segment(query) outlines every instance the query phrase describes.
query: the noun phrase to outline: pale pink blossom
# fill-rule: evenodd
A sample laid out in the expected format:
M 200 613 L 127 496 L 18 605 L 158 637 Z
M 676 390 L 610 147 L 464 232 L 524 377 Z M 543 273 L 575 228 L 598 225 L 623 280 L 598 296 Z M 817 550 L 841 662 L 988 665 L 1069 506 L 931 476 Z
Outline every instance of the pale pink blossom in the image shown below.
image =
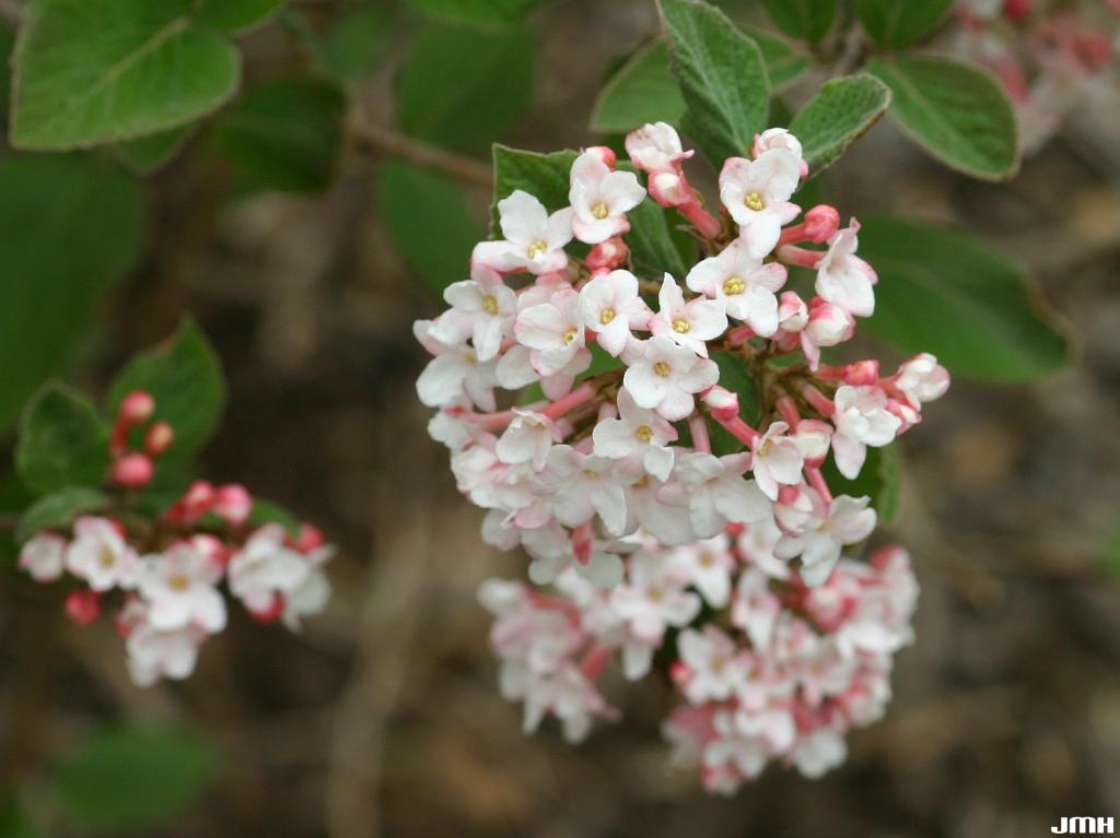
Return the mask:
M 66 568 L 72 574 L 86 581 L 92 590 L 100 592 L 116 588 L 129 589 L 135 586 L 138 563 L 137 554 L 113 522 L 105 518 L 82 516 L 74 522 L 74 538 L 68 546 L 66 554 Z
M 589 244 L 598 244 L 612 237 L 629 231 L 629 224 L 625 214 L 639 204 L 645 197 L 645 191 L 632 172 L 612 171 L 599 154 L 586 152 L 578 157 L 571 170 L 569 199 L 574 213 L 572 225 L 575 238 Z
M 719 367 L 712 361 L 705 358 L 665 337 L 656 336 L 644 342 L 632 341 L 622 355 L 628 366 L 624 378 L 625 385 L 638 406 L 655 410 L 669 422 L 684 419 L 693 412 L 695 405 L 694 395 L 716 384 L 719 378 Z
M 873 287 L 877 281 L 876 273 L 867 262 L 857 256 L 859 223 L 853 218 L 850 226 L 837 232 L 830 242 L 828 251 L 817 264 L 816 292 L 825 300 L 841 307 L 856 316 L 869 317 L 874 311 L 874 296 Z
M 691 290 L 705 295 L 723 304 L 728 316 L 744 322 L 757 334 L 763 337 L 771 337 L 778 329 L 778 302 L 775 294 L 785 283 L 788 274 L 785 266 L 777 262 L 763 263 L 761 258 L 753 257 L 743 240 L 736 240 L 715 256 L 700 261 L 688 274 L 686 283 Z
M 834 398 L 835 409 L 832 420 L 837 430 L 832 438 L 832 445 L 838 469 L 846 477 L 853 480 L 859 473 L 865 460 L 867 446 L 881 447 L 893 442 L 902 423 L 899 418 L 888 410 L 888 399 L 881 387 L 843 385 L 837 389 Z
M 504 272 L 525 270 L 538 275 L 565 270 L 569 261 L 564 248 L 572 239 L 572 209 L 566 208 L 549 215 L 543 204 L 535 197 L 521 190 L 517 190 L 496 204 L 504 240 L 482 242 L 475 247 L 471 261 Z
M 21 549 L 18 562 L 19 568 L 27 572 L 38 582 L 51 582 L 61 577 L 64 571 L 67 542 L 60 536 L 47 532 L 41 532 L 26 542 Z
M 649 322 L 649 328 L 653 335 L 664 337 L 704 358 L 708 357 L 707 342 L 723 334 L 728 324 L 725 307 L 718 302 L 699 298 L 687 302 L 682 291 L 672 276 L 666 272 L 659 293 L 659 311 Z
M 580 306 L 584 325 L 595 333 L 599 344 L 612 356 L 618 357 L 632 338 L 632 329 L 646 329 L 652 313 L 639 295 L 639 282 L 633 274 L 625 270 L 616 270 L 591 279 L 579 292 Z
M 781 227 L 795 219 L 801 209 L 789 201 L 800 182 L 800 168 L 798 159 L 788 150 L 777 148 L 765 152 L 754 161 L 732 157 L 724 164 L 719 180 L 721 201 L 740 228 L 740 234 L 750 255 L 755 258 L 763 258 L 775 248 L 781 235 Z

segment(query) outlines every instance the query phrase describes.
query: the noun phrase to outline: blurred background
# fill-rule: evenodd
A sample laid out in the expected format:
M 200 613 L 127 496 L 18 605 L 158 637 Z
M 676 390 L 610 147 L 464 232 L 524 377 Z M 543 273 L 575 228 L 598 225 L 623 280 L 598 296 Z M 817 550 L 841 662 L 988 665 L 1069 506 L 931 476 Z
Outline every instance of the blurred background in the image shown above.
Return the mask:
M 317 524 L 338 544 L 331 607 L 296 636 L 235 614 L 230 630 L 207 645 L 191 680 L 143 690 L 129 684 L 119 640 L 108 625 L 79 630 L 61 616 L 60 594 L 16 574 L 7 556 L 0 577 L 0 789 L 27 788 L 92 731 L 127 720 L 170 722 L 200 731 L 219 747 L 222 769 L 200 805 L 151 836 L 228 836 L 716 836 L 1017 838 L 1045 834 L 1063 816 L 1120 814 L 1120 109 L 1115 74 L 1009 185 L 986 185 L 955 175 L 919 154 L 882 122 L 828 174 L 828 193 L 845 216 L 884 211 L 955 224 L 980 234 L 1029 266 L 1049 302 L 1080 334 L 1078 356 L 1071 369 L 1034 387 L 996 387 L 959 381 L 904 441 L 904 509 L 893 534 L 912 551 L 922 587 L 916 644 L 898 657 L 894 701 L 883 723 L 852 735 L 850 762 L 817 783 L 774 768 L 731 801 L 707 797 L 689 773 L 669 769 L 658 726 L 673 696 L 658 684 L 612 685 L 625 718 L 572 749 L 550 727 L 525 738 L 519 709 L 500 699 L 476 587 L 487 576 L 520 577 L 525 560 L 491 552 L 477 536 L 482 515 L 457 495 L 443 448 L 429 440 L 413 383 L 426 360 L 410 328 L 442 307 L 415 268 L 424 255 L 401 259 L 398 194 L 385 140 L 347 142 L 328 189 L 312 196 L 287 194 L 256 184 L 212 133 L 200 132 L 174 161 L 149 179 L 149 236 L 138 265 L 103 306 L 71 379 L 98 394 L 128 355 L 169 335 L 184 312 L 192 312 L 218 349 L 231 382 L 226 420 L 204 457 L 204 474 L 215 482 L 241 482 Z M 493 95 L 520 101 L 499 132 L 466 140 L 454 153 L 467 161 L 463 191 L 412 191 L 421 202 L 460 201 L 481 238 L 490 197 L 485 171 L 489 140 L 541 151 L 589 144 L 588 115 L 609 70 L 657 31 L 655 12 L 646 0 L 562 0 L 533 13 L 518 34 L 532 49 L 502 57 Z M 458 36 L 389 3 L 296 2 L 280 20 L 241 39 L 248 87 L 324 60 L 312 46 L 326 44 L 369 124 L 392 128 L 400 119 L 394 95 L 418 73 L 412 48 L 426 39 L 436 48 Z M 412 232 L 460 279 L 467 274 L 461 231 L 426 226 Z M 757 17 L 751 2 L 724 3 L 736 16 Z M 463 65 L 464 87 L 483 70 Z

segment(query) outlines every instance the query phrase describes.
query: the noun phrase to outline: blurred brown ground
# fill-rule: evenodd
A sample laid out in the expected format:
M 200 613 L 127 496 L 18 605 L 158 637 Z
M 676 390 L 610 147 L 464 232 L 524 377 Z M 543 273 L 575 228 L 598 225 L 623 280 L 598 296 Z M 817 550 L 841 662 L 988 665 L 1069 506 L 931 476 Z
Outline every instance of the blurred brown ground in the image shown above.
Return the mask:
M 197 675 L 185 685 L 140 692 L 127 684 L 119 644 L 108 629 L 70 631 L 29 584 L 5 592 L 2 646 L 12 650 L 12 678 L 0 678 L 0 749 L 9 764 L 40 765 L 106 719 L 171 718 L 192 723 L 224 745 L 227 769 L 203 806 L 166 836 L 532 836 L 876 838 L 1013 838 L 1046 834 L 1060 816 L 1120 814 L 1120 583 L 1097 570 L 1098 542 L 1120 519 L 1120 99 L 1114 92 L 1102 107 L 1082 115 L 1008 186 L 977 185 L 922 159 L 883 124 L 833 170 L 833 197 L 844 215 L 883 209 L 962 224 L 983 234 L 1032 266 L 1049 300 L 1082 334 L 1081 358 L 1069 372 L 1035 387 L 998 388 L 959 382 L 906 440 L 905 511 L 896 536 L 912 550 L 923 588 L 915 646 L 901 654 L 894 680 L 897 696 L 884 723 L 852 736 L 850 763 L 817 783 L 775 768 L 731 801 L 707 798 L 688 775 L 670 771 L 657 728 L 671 697 L 654 685 L 616 685 L 626 717 L 572 750 L 550 728 L 524 738 L 518 709 L 500 700 L 475 587 L 486 575 L 522 573 L 522 561 L 488 551 L 477 537 L 480 515 L 457 496 L 442 448 L 428 440 L 412 384 L 425 359 L 411 337 L 411 322 L 436 313 L 435 303 L 395 257 L 371 207 L 369 167 L 358 162 L 330 195 L 310 202 L 266 195 L 219 210 L 210 169 L 184 161 L 158 176 L 155 254 L 110 314 L 120 351 L 140 348 L 167 334 L 183 309 L 195 312 L 219 348 L 232 381 L 228 419 L 205 459 L 212 479 L 242 481 L 320 524 L 340 544 L 331 609 L 297 637 L 241 619 L 204 650 Z M 576 1 L 543 11 L 537 21 L 543 37 L 537 106 L 513 144 L 544 150 L 585 143 L 587 114 L 608 63 L 653 30 L 652 14 L 645 3 Z M 287 60 L 279 34 L 267 31 L 246 45 L 261 68 Z M 390 67 L 367 94 L 370 112 L 387 119 Z

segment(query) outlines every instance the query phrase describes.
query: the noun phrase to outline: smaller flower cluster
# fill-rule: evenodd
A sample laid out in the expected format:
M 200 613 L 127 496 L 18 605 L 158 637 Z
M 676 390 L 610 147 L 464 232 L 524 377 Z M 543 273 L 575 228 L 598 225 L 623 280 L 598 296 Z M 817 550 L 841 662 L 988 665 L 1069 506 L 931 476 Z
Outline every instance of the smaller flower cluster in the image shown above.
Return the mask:
M 1035 152 L 1058 130 L 1066 114 L 1096 88 L 1114 85 L 1114 57 L 1120 45 L 1120 4 L 1119 0 L 1066 2 L 1047 0 L 959 0 L 957 11 L 956 53 L 989 68 L 997 75 L 1015 106 L 1023 149 Z
M 772 551 L 781 534 L 769 527 L 732 527 L 728 533 L 687 547 L 665 548 L 650 540 L 629 557 L 626 580 L 611 592 L 601 591 L 568 569 L 554 582 L 554 594 L 512 581 L 488 580 L 479 591 L 482 604 L 496 616 L 490 639 L 501 661 L 500 685 L 503 697 L 524 702 L 524 726 L 531 733 L 547 715 L 559 719 L 570 742 L 583 739 L 595 718 L 615 719 L 618 715 L 598 686 L 609 664 L 616 661 L 627 680 L 647 675 L 655 655 L 669 659 L 668 672 L 684 699 L 662 725 L 676 762 L 699 769 L 707 790 L 730 795 L 773 761 L 793 766 L 812 779 L 844 762 L 847 732 L 880 719 L 891 694 L 889 679 L 894 653 L 912 641 L 911 619 L 918 591 L 906 552 L 897 546 L 881 550 L 867 564 L 844 559 L 826 583 L 810 589 Z M 691 628 L 705 607 L 716 611 L 718 617 Z
M 323 611 L 331 591 L 322 566 L 334 552 L 317 529 L 304 524 L 296 535 L 277 522 L 255 526 L 250 522 L 255 500 L 240 484 L 217 486 L 198 480 L 156 520 L 143 516 L 128 504 L 129 494 L 146 487 L 154 477 L 156 460 L 174 444 L 174 430 L 164 422 L 150 423 L 156 405 L 149 393 L 135 392 L 123 400 L 110 442 L 110 487 L 116 490 L 120 508 L 107 515 L 81 515 L 66 529 L 40 531 L 23 545 L 18 564 L 38 582 L 49 583 L 67 577 L 77 585 L 66 597 L 65 613 L 80 625 L 97 621 L 109 601 L 115 611 L 115 623 L 125 642 L 130 675 L 136 684 L 147 687 L 162 678 L 184 679 L 193 672 L 200 647 L 211 636 L 225 630 L 228 617 L 222 582 L 256 620 L 266 623 L 282 621 L 291 629 L 298 629 L 302 618 Z M 138 436 L 143 440 L 143 450 L 129 450 L 129 440 Z

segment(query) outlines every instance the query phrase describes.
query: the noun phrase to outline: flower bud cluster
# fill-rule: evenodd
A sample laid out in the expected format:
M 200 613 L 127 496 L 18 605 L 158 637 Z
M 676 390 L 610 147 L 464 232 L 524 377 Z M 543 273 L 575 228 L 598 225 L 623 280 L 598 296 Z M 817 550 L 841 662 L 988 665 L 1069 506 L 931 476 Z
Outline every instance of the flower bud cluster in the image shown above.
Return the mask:
M 282 621 L 291 629 L 298 630 L 302 618 L 323 611 L 331 592 L 323 567 L 334 551 L 316 528 L 304 524 L 295 536 L 279 523 L 251 524 L 254 497 L 241 485 L 214 486 L 198 480 L 163 513 L 153 519 L 130 507 L 127 493 L 118 492 L 119 508 L 105 515 L 81 515 L 68 527 L 40 531 L 23 545 L 18 564 L 38 582 L 49 583 L 65 578 L 73 586 L 65 601 L 66 614 L 79 625 L 95 622 L 109 604 L 113 610 L 115 623 L 125 642 L 129 672 L 136 685 L 150 686 L 162 678 L 184 679 L 193 672 L 200 647 L 211 636 L 224 630 L 229 616 L 221 585 L 257 620 L 266 623 Z M 123 401 L 110 443 L 112 462 L 108 482 L 118 490 L 139 490 L 152 481 L 155 460 L 173 443 L 174 431 L 165 423 L 153 423 L 144 434 L 144 452 L 129 451 L 127 443 L 132 431 L 145 428 L 156 408 L 150 393 L 134 392 Z
M 559 598 L 513 583 L 492 583 L 483 600 L 499 617 L 493 640 L 503 660 L 502 690 L 525 703 L 529 728 L 547 713 L 560 717 L 570 738 L 583 736 L 592 718 L 613 713 L 593 684 L 616 650 L 629 678 L 645 675 L 669 631 L 710 640 L 717 624 L 750 625 L 761 619 L 795 620 L 806 597 L 826 599 L 866 570 L 836 570 L 844 549 L 867 540 L 878 520 L 869 498 L 844 495 L 824 477 L 827 459 L 849 480 L 858 477 L 870 447 L 884 447 L 921 420 L 921 406 L 945 393 L 950 377 L 932 355 L 920 354 L 884 376 L 875 360 L 829 366 L 821 351 L 851 339 L 857 319 L 874 313 L 876 272 L 857 255 L 859 224 L 826 204 L 803 210 L 792 201 L 808 170 L 798 138 L 779 128 L 758 135 L 750 158 L 727 159 L 719 177 L 721 213 L 713 215 L 682 169 L 690 157 L 672 126 L 658 122 L 626 137 L 632 167 L 619 166 L 610 148 L 589 148 L 577 156 L 570 172 L 569 206 L 551 209 L 520 189 L 498 202 L 502 240 L 482 242 L 472 252 L 471 279 L 451 285 L 444 296 L 451 309 L 414 327 L 419 341 L 434 357 L 417 381 L 421 401 L 439 410 L 428 429 L 447 448 L 461 493 L 486 511 L 483 539 L 504 550 L 520 546 L 530 555 L 529 578 L 538 585 L 557 584 Z M 706 254 L 681 277 L 633 270 L 629 214 L 647 199 L 675 212 Z M 768 659 L 822 646 L 822 625 L 803 618 L 779 654 L 760 635 L 738 645 Z M 764 758 L 794 759 L 796 736 L 774 742 Z M 728 545 L 729 537 L 758 539 L 765 561 Z M 845 722 L 830 708 L 828 721 L 841 731 L 867 717 L 855 713 Z M 731 580 L 729 574 L 749 561 L 765 563 Z M 680 572 L 681 556 L 693 556 L 693 570 Z M 810 725 L 812 713 L 797 711 L 796 724 Z
M 1028 152 L 1037 150 L 1059 129 L 1066 114 L 1097 90 L 1116 86 L 1116 55 L 1120 45 L 1120 1 L 1078 0 L 1070 3 L 1051 0 L 962 0 L 958 4 L 954 51 L 963 57 L 986 66 L 999 78 L 1015 108 L 1023 148 Z

